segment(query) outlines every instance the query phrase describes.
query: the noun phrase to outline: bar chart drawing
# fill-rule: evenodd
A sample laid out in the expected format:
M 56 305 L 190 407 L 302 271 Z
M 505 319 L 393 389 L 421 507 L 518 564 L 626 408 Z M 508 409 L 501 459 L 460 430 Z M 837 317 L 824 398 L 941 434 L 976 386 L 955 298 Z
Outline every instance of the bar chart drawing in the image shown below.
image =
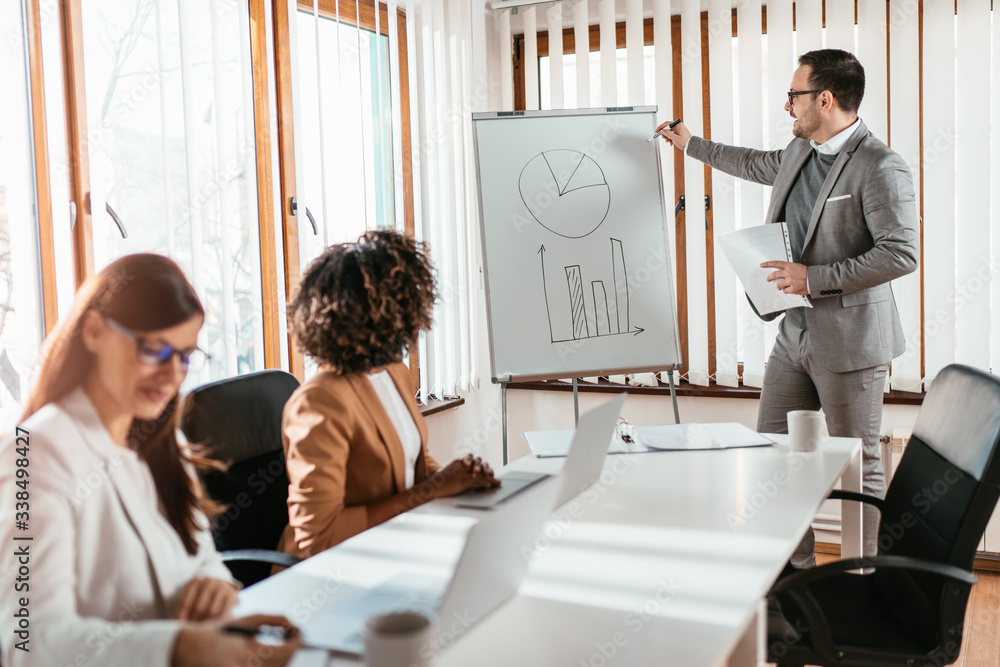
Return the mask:
M 614 274 L 616 316 L 618 331 L 628 331 L 630 327 L 628 292 L 628 281 L 625 266 L 623 246 L 620 240 L 611 238 L 613 276 Z M 623 295 L 624 308 L 619 307 L 619 295 Z
M 566 276 L 569 293 L 573 339 L 589 338 L 590 334 L 586 314 L 586 305 L 584 301 L 584 296 L 581 272 L 579 264 L 565 267 Z
M 609 305 L 606 292 L 603 281 L 592 281 L 592 295 L 595 306 L 596 332 L 598 336 L 612 333 Z
M 568 264 L 563 267 L 566 282 L 569 322 L 553 323 L 553 308 L 549 300 L 545 266 L 545 245 L 539 247 L 543 293 L 548 321 L 551 344 L 618 335 L 637 335 L 645 330 L 641 327 L 633 326 L 630 319 L 627 270 L 623 245 L 619 239 L 610 238 L 612 258 L 611 264 L 613 291 L 610 295 L 604 280 L 590 280 L 589 304 L 585 288 L 584 273 L 580 264 Z M 564 336 L 568 324 L 569 337 Z M 556 328 L 561 331 L 557 335 Z

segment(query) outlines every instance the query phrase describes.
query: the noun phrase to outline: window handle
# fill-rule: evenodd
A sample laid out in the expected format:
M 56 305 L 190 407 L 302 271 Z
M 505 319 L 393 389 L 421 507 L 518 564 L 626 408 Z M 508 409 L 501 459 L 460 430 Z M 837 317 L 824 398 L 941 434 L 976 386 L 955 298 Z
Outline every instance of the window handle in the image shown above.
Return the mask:
M 314 235 L 318 235 L 318 227 L 315 219 L 308 207 L 305 207 L 305 213 L 311 224 Z M 291 215 L 296 216 L 298 215 L 298 203 L 296 197 L 292 197 L 290 200 L 290 209 Z
M 106 210 L 113 220 L 117 226 L 120 232 L 123 239 L 127 239 L 128 235 L 127 231 L 121 219 L 113 209 L 110 204 L 106 202 Z
M 306 214 L 312 226 L 314 235 L 318 235 L 318 227 L 315 219 L 308 207 L 305 207 Z

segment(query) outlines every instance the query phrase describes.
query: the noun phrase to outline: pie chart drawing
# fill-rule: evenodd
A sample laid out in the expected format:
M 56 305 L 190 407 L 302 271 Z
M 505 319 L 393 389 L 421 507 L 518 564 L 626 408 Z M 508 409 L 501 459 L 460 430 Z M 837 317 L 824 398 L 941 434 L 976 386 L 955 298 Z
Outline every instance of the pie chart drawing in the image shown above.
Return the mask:
M 584 153 L 569 149 L 555 149 L 542 152 L 528 161 L 520 173 L 518 186 L 522 200 L 532 216 L 538 223 L 553 233 L 566 238 L 582 238 L 595 231 L 606 218 L 610 207 L 611 193 L 603 171 L 596 161 Z

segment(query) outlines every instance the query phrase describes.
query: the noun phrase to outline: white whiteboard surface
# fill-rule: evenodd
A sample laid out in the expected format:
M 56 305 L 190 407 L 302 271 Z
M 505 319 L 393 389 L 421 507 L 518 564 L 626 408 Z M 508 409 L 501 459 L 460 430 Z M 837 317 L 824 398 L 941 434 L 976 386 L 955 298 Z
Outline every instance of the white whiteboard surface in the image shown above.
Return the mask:
M 665 213 L 658 155 L 660 141 L 647 142 L 655 128 L 655 106 L 615 110 L 593 110 L 473 113 L 493 378 L 497 380 L 554 378 L 666 369 L 680 364 L 670 255 L 664 232 Z

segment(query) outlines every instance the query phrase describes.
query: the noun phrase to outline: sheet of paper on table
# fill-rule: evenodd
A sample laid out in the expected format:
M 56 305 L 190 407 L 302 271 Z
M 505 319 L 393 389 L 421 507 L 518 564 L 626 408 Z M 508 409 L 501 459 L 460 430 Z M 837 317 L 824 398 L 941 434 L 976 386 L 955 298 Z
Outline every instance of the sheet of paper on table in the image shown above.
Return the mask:
M 774 445 L 774 441 L 739 423 L 690 423 L 684 424 L 633 427 L 631 441 L 625 441 L 620 436 L 621 429 L 616 429 L 616 434 L 609 444 L 609 454 L 632 453 L 642 453 L 658 451 L 683 451 L 765 446 Z M 534 455 L 540 458 L 565 456 L 569 448 L 574 431 L 568 430 L 527 431 L 522 434 Z

